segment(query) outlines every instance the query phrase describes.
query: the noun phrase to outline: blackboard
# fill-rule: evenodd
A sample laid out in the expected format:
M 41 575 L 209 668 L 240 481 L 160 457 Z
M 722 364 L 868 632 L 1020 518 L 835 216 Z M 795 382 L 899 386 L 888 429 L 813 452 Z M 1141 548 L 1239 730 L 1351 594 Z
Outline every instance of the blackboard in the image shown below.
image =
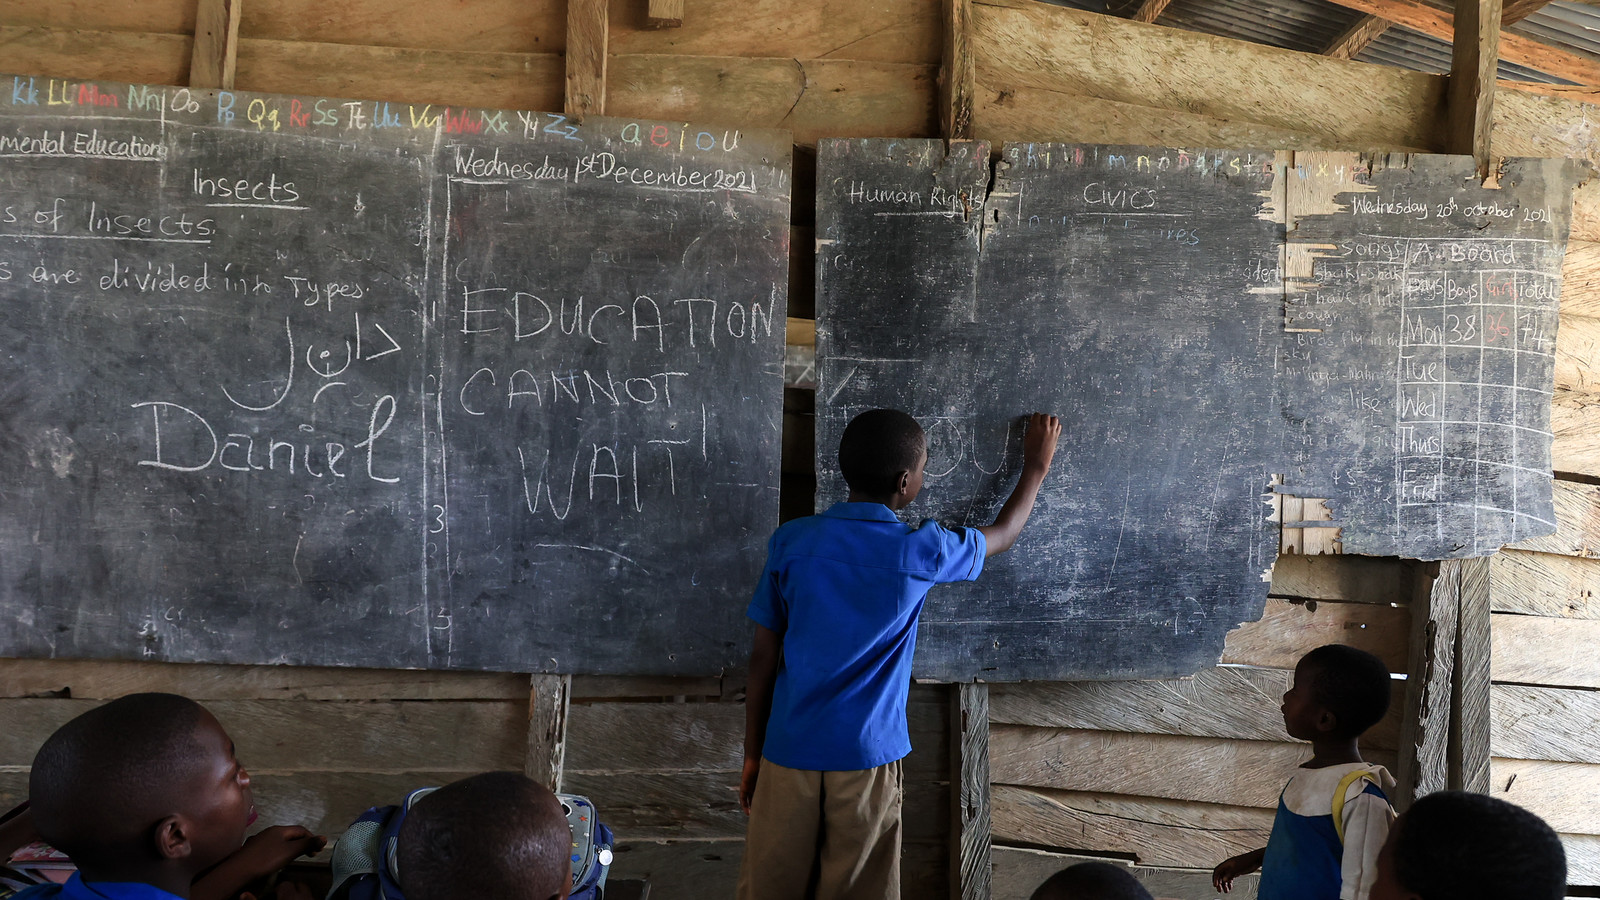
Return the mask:
M 1272 493 L 1328 499 L 1347 551 L 1438 558 L 1488 552 L 1516 520 L 1518 537 L 1539 533 L 1550 502 L 1547 409 L 1517 408 L 1518 442 L 1475 442 L 1481 466 L 1515 452 L 1530 477 L 1453 487 L 1398 517 L 1393 488 L 1414 466 L 1401 460 L 1403 382 L 1400 320 L 1366 282 L 1345 285 L 1320 268 L 1348 234 L 1387 228 L 1412 237 L 1487 238 L 1482 196 L 1542 211 L 1512 237 L 1540 242 L 1519 260 L 1528 266 L 1527 311 L 1552 322 L 1566 225 L 1562 202 L 1576 173 L 1560 162 L 1512 161 L 1497 192 L 1464 185 L 1472 160 L 1410 158 L 1411 167 L 1381 165 L 1289 169 L 1287 153 L 1036 144 L 1007 145 L 992 168 L 986 143 L 840 140 L 818 147 L 818 431 L 819 507 L 845 496 L 832 453 L 845 423 L 864 408 L 896 405 L 923 420 L 931 443 L 927 488 L 910 515 L 957 524 L 988 524 L 1016 479 L 1021 416 L 1036 409 L 1063 415 L 1062 444 L 1027 531 L 1012 553 L 993 559 L 979 583 L 936 589 L 922 621 L 917 674 L 945 680 L 1081 679 L 1178 676 L 1216 663 L 1226 631 L 1260 616 L 1279 538 Z M 1351 221 L 1362 207 L 1338 192 L 1391 196 L 1386 178 L 1471 210 L 1434 232 L 1414 231 L 1397 219 Z M 1549 345 L 1541 356 L 1515 353 L 1519 367 L 1483 377 L 1549 395 Z M 1504 487 L 1516 492 L 1503 519 L 1484 509 L 1477 524 L 1461 501 Z M 1342 381 L 1371 376 L 1388 389 L 1375 412 Z M 1491 278 L 1464 261 L 1456 272 Z
M 717 672 L 748 651 L 743 605 L 777 514 L 791 139 L 787 134 L 532 113 L 21 78 L 0 110 L 0 305 L 7 321 L 0 406 L 0 605 L 0 655 L 658 674 Z

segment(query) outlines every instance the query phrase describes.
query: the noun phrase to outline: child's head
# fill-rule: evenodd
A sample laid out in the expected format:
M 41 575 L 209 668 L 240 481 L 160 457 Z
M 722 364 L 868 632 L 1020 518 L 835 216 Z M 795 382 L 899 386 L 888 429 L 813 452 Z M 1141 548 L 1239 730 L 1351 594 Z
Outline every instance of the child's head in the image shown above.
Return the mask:
M 924 431 L 912 416 L 898 410 L 875 409 L 857 415 L 848 424 L 840 441 L 839 462 L 841 472 L 853 494 L 874 499 L 885 499 L 896 495 L 903 489 L 907 491 L 906 504 L 914 499 L 921 486 L 923 467 L 926 461 L 926 445 Z
M 1074 865 L 1058 872 L 1041 885 L 1031 896 L 1031 900 L 1152 900 L 1152 896 L 1125 867 L 1103 862 L 1086 862 Z
M 489 772 L 457 781 L 421 798 L 409 811 L 399 833 L 397 850 L 400 885 L 408 900 L 448 900 L 459 897 L 475 900 L 558 900 L 566 897 L 571 887 L 570 855 L 573 837 L 560 802 L 551 791 L 517 772 Z
M 1291 736 L 1303 740 L 1356 738 L 1380 721 L 1388 711 L 1391 695 L 1391 679 L 1387 666 L 1373 654 L 1345 645 L 1331 644 L 1311 650 L 1297 664 L 1291 689 L 1284 695 L 1282 708 L 1286 729 Z
M 1565 896 L 1567 871 L 1564 849 L 1555 831 L 1534 813 L 1487 795 L 1459 792 L 1439 792 L 1420 798 L 1393 826 L 1377 860 L 1377 877 L 1370 900 L 1558 900 Z
M 249 776 L 236 760 L 232 742 L 215 718 L 196 702 L 173 694 L 146 693 L 126 696 L 86 712 L 59 728 L 42 746 L 33 762 L 29 786 L 31 807 L 39 836 L 71 857 L 87 880 L 150 880 L 157 872 L 199 873 L 240 848 L 254 812 Z

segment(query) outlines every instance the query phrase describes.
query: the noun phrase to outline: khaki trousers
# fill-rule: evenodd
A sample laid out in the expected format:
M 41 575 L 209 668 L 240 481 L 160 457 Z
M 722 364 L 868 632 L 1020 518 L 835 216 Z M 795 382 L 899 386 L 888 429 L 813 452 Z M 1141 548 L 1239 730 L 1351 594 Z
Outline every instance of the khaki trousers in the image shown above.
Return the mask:
M 738 900 L 898 900 L 900 893 L 901 818 L 903 782 L 900 760 L 868 770 L 825 772 L 789 769 L 763 758 L 754 795 L 738 886 Z

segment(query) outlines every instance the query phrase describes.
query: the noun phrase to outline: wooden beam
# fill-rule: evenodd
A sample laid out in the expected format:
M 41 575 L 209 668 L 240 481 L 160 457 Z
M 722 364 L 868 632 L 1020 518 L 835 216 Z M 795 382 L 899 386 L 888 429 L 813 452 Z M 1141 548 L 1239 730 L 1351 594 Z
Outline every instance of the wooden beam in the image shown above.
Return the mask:
M 1402 721 L 1397 777 L 1399 784 L 1395 805 L 1402 812 L 1414 799 L 1429 793 L 1447 789 L 1449 729 L 1460 584 L 1458 567 L 1447 568 L 1434 580 L 1431 569 L 1420 570 L 1411 609 L 1413 614 L 1404 717 Z
M 1130 18 L 1134 21 L 1145 23 L 1153 23 L 1170 4 L 1172 0 L 1143 0 L 1139 7 Z
M 1370 14 L 1362 17 L 1328 45 L 1322 54 L 1330 57 L 1348 60 L 1353 59 L 1394 24 L 1389 20 Z
M 567 734 L 567 722 L 571 692 L 571 675 L 533 674 L 530 678 L 528 717 L 524 774 L 554 791 L 560 791 L 563 780 Z
M 1501 20 L 1502 27 L 1511 25 L 1533 14 L 1549 4 L 1552 0 L 1505 0 L 1502 7 Z
M 1600 85 L 1600 60 L 1589 54 L 1555 47 L 1521 35 L 1502 33 L 1499 37 L 1499 55 L 1501 59 L 1579 84 Z M 1454 24 L 1451 12 L 1432 7 L 1413 0 L 1330 0 L 1338 5 L 1380 17 L 1437 39 L 1453 43 Z
M 685 0 L 648 0 L 646 18 L 646 24 L 652 28 L 675 28 L 683 26 Z
M 951 686 L 950 753 L 951 805 L 950 860 L 950 895 L 953 900 L 987 900 L 991 893 L 991 808 L 989 752 L 989 686 L 981 683 L 960 683 Z
M 1499 27 L 1502 0 L 1457 0 L 1448 102 L 1449 106 L 1450 148 L 1452 152 L 1475 157 L 1479 181 L 1488 178 L 1491 164 L 1491 137 L 1494 95 L 1501 34 Z
M 942 136 L 947 140 L 967 140 L 973 138 L 973 117 L 976 86 L 975 61 L 971 40 L 973 27 L 971 0 L 944 0 L 944 20 L 943 55 L 939 78 L 940 125 Z
M 608 5 L 606 0 L 569 0 L 567 18 L 565 114 L 579 120 L 590 115 L 605 115 L 608 46 Z
M 1491 571 L 1489 558 L 1446 561 L 1442 566 L 1443 577 L 1456 577 L 1453 573 L 1458 572 L 1460 588 L 1456 636 L 1456 666 L 1451 695 L 1450 726 L 1450 789 L 1489 793 L 1491 725 L 1490 700 L 1490 679 Z
M 231 90 L 234 85 L 237 62 L 238 33 L 242 0 L 199 0 L 196 12 L 196 20 L 188 86 L 196 88 Z

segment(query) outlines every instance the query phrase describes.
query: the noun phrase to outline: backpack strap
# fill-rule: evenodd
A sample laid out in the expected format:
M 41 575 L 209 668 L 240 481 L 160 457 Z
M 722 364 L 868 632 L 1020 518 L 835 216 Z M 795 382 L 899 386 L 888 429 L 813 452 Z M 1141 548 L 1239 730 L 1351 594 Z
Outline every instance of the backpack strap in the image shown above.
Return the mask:
M 1332 816 L 1337 835 L 1342 845 L 1345 835 L 1345 825 L 1343 811 L 1346 801 L 1346 795 L 1351 786 L 1357 782 L 1364 780 L 1377 785 L 1376 777 L 1373 772 L 1367 769 L 1357 769 L 1348 773 L 1339 781 L 1332 798 Z

